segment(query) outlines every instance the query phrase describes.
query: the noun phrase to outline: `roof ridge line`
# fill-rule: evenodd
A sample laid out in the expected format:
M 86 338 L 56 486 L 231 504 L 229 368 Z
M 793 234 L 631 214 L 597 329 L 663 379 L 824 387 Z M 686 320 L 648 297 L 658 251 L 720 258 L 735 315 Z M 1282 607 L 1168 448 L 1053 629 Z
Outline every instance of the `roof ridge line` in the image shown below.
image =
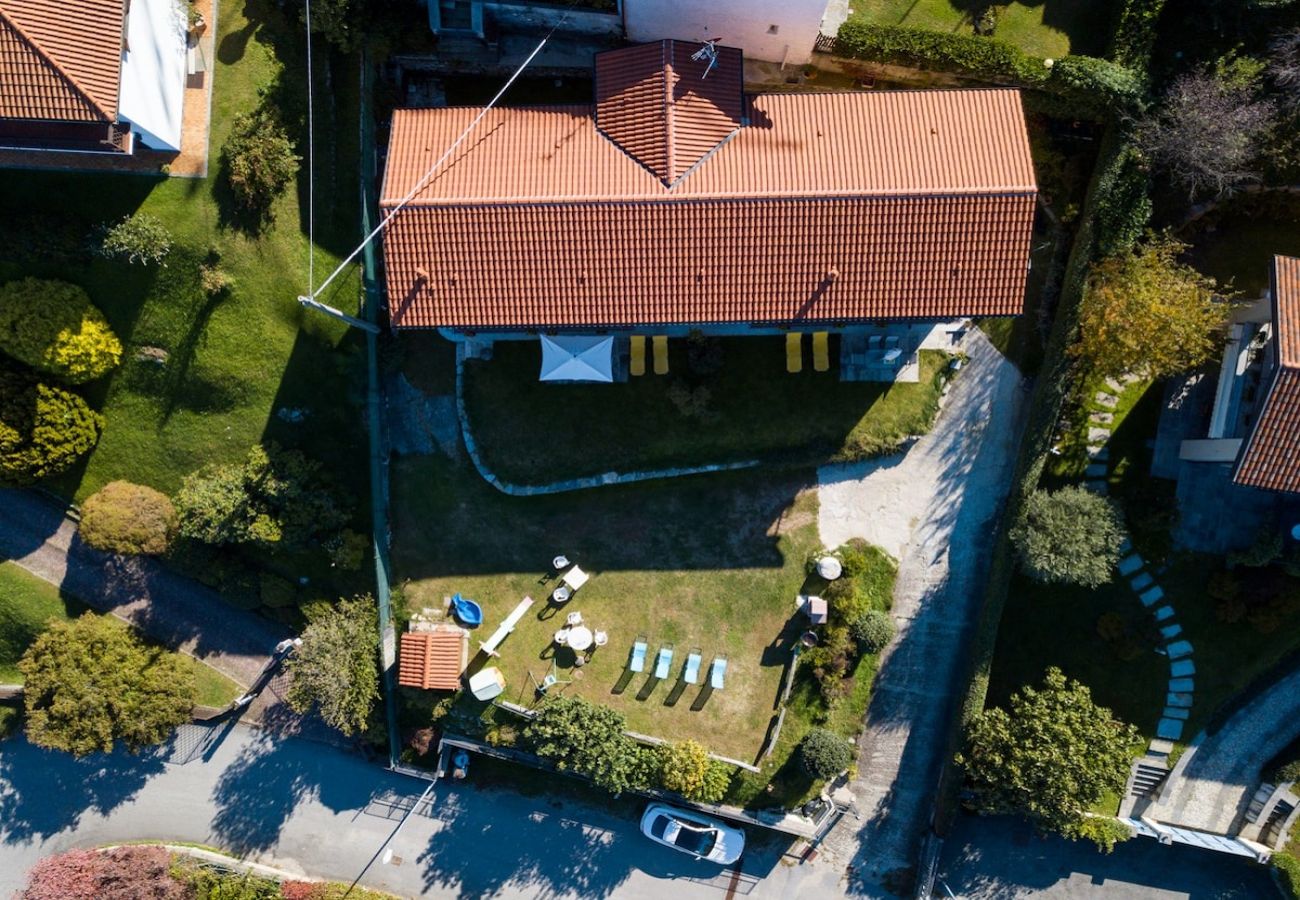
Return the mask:
M 660 180 L 666 186 L 670 186 L 672 175 L 675 169 L 675 137 L 673 93 L 674 87 L 672 80 L 675 74 L 674 59 L 674 42 L 671 38 L 664 40 L 661 46 L 661 68 L 663 83 L 663 112 L 665 147 L 665 177 Z
M 116 117 L 108 112 L 49 52 L 17 22 L 0 7 L 0 17 L 16 32 L 20 39 L 30 45 L 35 52 L 52 67 L 71 89 L 75 92 L 109 123 L 113 123 Z
M 1037 195 L 1037 189 L 1028 187 L 986 189 L 956 189 L 931 191 L 887 192 L 862 192 L 858 191 L 834 193 L 812 191 L 780 194 L 738 195 L 717 194 L 705 195 L 653 195 L 624 198 L 594 197 L 535 198 L 440 200 L 435 202 L 414 200 L 407 203 L 405 207 L 426 209 L 447 208 L 517 206 L 552 206 L 597 205 L 608 206 L 657 204 L 669 202 L 682 203 L 723 202 L 727 203 L 811 200 L 871 200 L 985 197 L 1018 198 Z M 378 202 L 380 206 L 397 203 L 395 199 L 381 197 Z

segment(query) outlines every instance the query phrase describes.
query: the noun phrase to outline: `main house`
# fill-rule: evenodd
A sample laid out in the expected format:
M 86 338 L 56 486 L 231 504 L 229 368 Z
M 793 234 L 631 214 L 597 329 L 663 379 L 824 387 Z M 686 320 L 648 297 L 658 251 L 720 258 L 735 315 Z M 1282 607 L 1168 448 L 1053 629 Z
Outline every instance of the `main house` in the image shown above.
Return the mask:
M 138 144 L 157 151 L 180 151 L 183 97 L 187 72 L 188 4 L 174 0 L 0 0 L 0 149 L 37 153 L 45 151 L 125 155 L 134 153 Z
M 394 214 L 384 240 L 389 315 L 396 329 L 436 328 L 473 354 L 504 338 L 567 344 L 577 357 L 598 342 L 607 354 L 651 336 L 660 340 L 698 330 L 713 334 L 840 334 L 842 363 L 868 379 L 904 376 L 935 325 L 971 316 L 1016 316 L 1023 311 L 1037 189 L 1020 98 L 1015 90 L 745 94 L 740 50 L 667 40 L 597 54 L 594 105 L 493 109 L 432 176 L 430 169 L 483 110 L 474 108 L 400 109 L 394 112 L 380 208 Z

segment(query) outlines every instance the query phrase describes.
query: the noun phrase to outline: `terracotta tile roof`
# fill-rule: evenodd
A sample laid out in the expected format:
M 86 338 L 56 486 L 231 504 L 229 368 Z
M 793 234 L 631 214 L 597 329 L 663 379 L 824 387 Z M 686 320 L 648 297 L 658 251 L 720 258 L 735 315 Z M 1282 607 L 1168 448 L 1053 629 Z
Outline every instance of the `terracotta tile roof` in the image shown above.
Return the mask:
M 747 124 L 670 187 L 598 129 L 589 106 L 492 110 L 457 152 L 388 226 L 384 241 L 390 314 L 395 327 L 509 328 L 658 325 L 672 323 L 783 322 L 867 318 L 929 318 L 1019 314 L 1023 307 L 1036 188 L 1019 94 L 1011 90 L 756 95 L 746 99 Z M 441 151 L 456 140 L 478 109 L 396 110 L 381 203 L 389 209 L 416 186 Z
M 464 630 L 453 626 L 432 631 L 407 632 L 400 637 L 398 685 L 425 689 L 454 690 L 460 686 L 460 677 L 468 662 L 468 635 Z
M 0 0 L 0 117 L 68 121 L 116 121 L 117 113 L 126 0 Z
M 1246 442 L 1234 474 L 1235 482 L 1265 489 L 1300 493 L 1300 259 L 1278 256 L 1274 260 L 1272 278 L 1274 339 L 1278 355 L 1278 364 L 1260 415 Z
M 716 47 L 717 63 L 711 70 L 707 59 L 691 59 L 702 44 L 669 40 L 596 54 L 596 124 L 603 133 L 669 186 L 742 125 L 743 106 L 743 55 L 735 48 Z

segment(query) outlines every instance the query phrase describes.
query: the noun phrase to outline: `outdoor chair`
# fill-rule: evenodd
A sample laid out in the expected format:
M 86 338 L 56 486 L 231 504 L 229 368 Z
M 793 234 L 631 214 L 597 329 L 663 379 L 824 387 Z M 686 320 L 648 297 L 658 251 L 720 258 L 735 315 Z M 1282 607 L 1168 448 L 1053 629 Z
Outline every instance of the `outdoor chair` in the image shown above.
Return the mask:
M 561 647 L 567 646 L 569 631 L 567 627 L 554 632 L 554 642 Z
M 555 572 L 561 572 L 569 566 L 570 562 L 566 556 L 562 555 L 558 555 L 552 559 L 552 567 Z
M 829 336 L 827 332 L 815 332 L 812 337 L 813 355 L 813 367 L 816 372 L 827 372 L 830 366 L 829 357 Z
M 710 687 L 715 690 L 721 690 L 724 686 L 725 674 L 727 667 L 728 661 L 726 656 L 715 657 L 711 664 L 710 671 Z
M 563 575 L 562 580 L 564 584 L 573 592 L 579 590 L 588 580 L 590 576 L 586 573 L 578 566 L 574 565 Z
M 566 619 L 567 625 L 572 626 L 581 625 L 583 621 L 581 613 L 577 611 L 574 611 L 567 614 Z
M 788 373 L 797 374 L 802 370 L 802 334 L 797 332 L 786 333 L 786 365 Z
M 882 339 L 880 335 L 872 335 L 868 337 L 868 350 L 877 350 L 881 349 Z
M 653 359 L 653 367 L 655 375 L 663 375 L 668 373 L 669 369 L 668 344 L 668 338 L 664 335 L 657 335 L 652 337 Z
M 633 335 L 630 339 L 630 376 L 643 376 L 646 372 L 646 340 L 644 335 Z
M 701 652 L 697 647 L 689 653 L 683 674 L 683 679 L 685 683 L 694 685 L 698 683 L 702 658 Z
M 639 673 L 644 671 L 648 647 L 648 643 L 645 637 L 641 636 L 634 642 L 629 663 L 629 670 L 633 673 Z
M 667 678 L 671 667 L 673 656 L 673 644 L 668 644 L 661 647 L 657 659 L 655 671 L 655 678 L 661 680 Z

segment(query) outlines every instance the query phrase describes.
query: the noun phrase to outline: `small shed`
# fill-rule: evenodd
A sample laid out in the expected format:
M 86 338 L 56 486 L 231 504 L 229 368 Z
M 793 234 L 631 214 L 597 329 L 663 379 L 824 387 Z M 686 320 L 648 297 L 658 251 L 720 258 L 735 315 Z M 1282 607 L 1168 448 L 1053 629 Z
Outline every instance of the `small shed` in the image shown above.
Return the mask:
M 399 655 L 398 685 L 433 690 L 457 690 L 460 686 L 460 678 L 468 663 L 468 631 L 455 626 L 441 625 L 432 629 L 408 632 L 401 636 Z

